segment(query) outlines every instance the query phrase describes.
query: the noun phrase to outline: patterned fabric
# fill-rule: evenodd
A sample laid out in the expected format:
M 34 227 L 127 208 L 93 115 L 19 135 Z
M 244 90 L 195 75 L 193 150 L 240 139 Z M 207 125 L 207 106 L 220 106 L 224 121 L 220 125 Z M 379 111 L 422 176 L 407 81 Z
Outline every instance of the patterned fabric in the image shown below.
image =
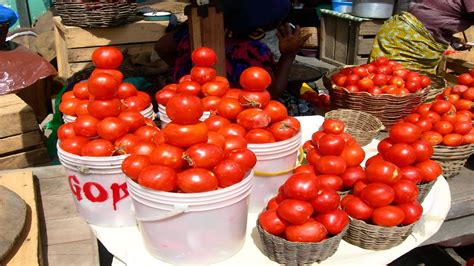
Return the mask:
M 314 115 L 316 114 L 314 109 L 312 105 L 306 101 L 291 94 L 286 90 L 285 90 L 281 98 L 277 100 L 286 106 L 288 110 L 288 114 L 291 116 L 309 116 Z
M 360 22 L 371 20 L 371 19 L 360 17 L 353 16 L 349 14 L 345 13 L 341 13 L 336 11 L 324 9 L 321 9 L 321 13 L 326 14 L 327 14 L 338 17 L 344 19 L 353 21 Z
M 384 24 L 376 36 L 370 56 L 371 61 L 380 56 L 384 56 L 389 59 L 397 61 L 410 70 L 427 72 L 432 74 L 436 74 L 436 68 L 442 57 L 442 53 L 447 49 L 447 45 L 437 42 L 432 35 L 419 21 L 415 16 L 407 12 L 403 12 L 393 16 L 388 20 Z

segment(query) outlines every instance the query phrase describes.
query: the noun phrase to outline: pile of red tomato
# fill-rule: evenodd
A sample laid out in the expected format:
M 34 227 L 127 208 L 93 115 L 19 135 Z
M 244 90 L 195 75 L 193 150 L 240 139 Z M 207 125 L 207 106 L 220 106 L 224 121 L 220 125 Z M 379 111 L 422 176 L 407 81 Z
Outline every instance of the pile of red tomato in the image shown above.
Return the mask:
M 120 65 L 123 59 L 121 51 L 113 47 L 100 47 L 93 52 L 92 57 L 92 61 L 96 67 L 87 81 L 78 82 L 73 88 L 74 89 L 63 94 L 59 108 L 62 113 L 70 116 L 91 115 L 100 119 L 110 116 L 117 116 L 121 110 L 127 110 L 142 111 L 150 106 L 151 102 L 150 96 L 146 93 L 137 90 L 134 85 L 130 83 L 122 82 L 123 78 L 123 74 L 117 69 Z
M 358 66 L 345 68 L 331 77 L 332 82 L 339 87 L 343 87 L 348 91 L 352 93 L 365 92 L 375 95 L 384 94 L 401 95 L 401 96 L 416 92 L 430 85 L 431 79 L 427 76 L 418 74 L 417 72 L 410 71 L 404 68 L 401 64 L 394 61 L 391 61 L 384 57 L 380 57 L 370 63 Z
M 111 47 L 102 47 L 94 51 L 93 60 L 99 72 L 91 75 L 90 79 L 76 85 L 71 93 L 77 98 L 72 101 L 87 101 L 84 112 L 74 112 L 78 117 L 74 122 L 66 123 L 59 128 L 57 134 L 61 148 L 67 152 L 77 155 L 102 157 L 130 153 L 139 153 L 164 140 L 163 136 L 152 120 L 143 117 L 139 111 L 150 104 L 150 97 L 144 93 L 138 92 L 132 84 L 120 83 L 116 76 L 107 73 L 122 74 L 116 68 L 121 64 L 122 54 L 118 49 Z M 64 106 L 69 106 L 67 102 Z
M 322 94 L 317 93 L 319 92 L 311 91 L 306 91 L 299 97 L 304 100 L 311 104 L 318 109 L 322 109 L 322 110 L 326 111 L 330 109 L 330 99 L 328 95 Z
M 474 89 L 474 82 L 472 88 L 465 85 L 455 85 L 454 87 L 445 89 L 441 94 L 437 96 L 434 102 L 422 104 L 414 109 L 413 113 L 407 116 L 404 120 L 415 124 L 422 130 L 422 138 L 428 141 L 433 145 L 457 146 L 470 144 L 474 144 L 474 130 L 472 126 L 473 111 Z

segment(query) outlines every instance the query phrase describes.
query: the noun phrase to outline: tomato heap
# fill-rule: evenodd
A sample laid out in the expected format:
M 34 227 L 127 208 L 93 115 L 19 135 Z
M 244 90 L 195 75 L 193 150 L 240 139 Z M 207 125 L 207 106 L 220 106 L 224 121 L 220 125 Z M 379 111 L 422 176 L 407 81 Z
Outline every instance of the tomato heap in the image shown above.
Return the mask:
M 474 89 L 474 82 L 472 88 L 465 85 L 457 85 L 451 88 L 448 88 L 436 97 L 435 101 L 431 103 L 425 103 L 415 108 L 412 114 L 408 115 L 404 120 L 415 124 L 421 128 L 422 134 L 422 138 L 428 141 L 433 145 L 457 146 L 470 144 L 474 144 L 474 130 L 472 126 L 473 111 Z
M 300 172 L 292 175 L 287 180 L 280 188 L 276 197 L 272 198 L 268 203 L 265 211 L 261 213 L 258 219 L 258 224 L 266 231 L 271 234 L 279 236 L 293 242 L 319 242 L 342 232 L 349 222 L 349 218 L 345 211 L 339 209 L 340 201 L 340 196 L 335 190 L 328 188 L 324 188 L 317 178 L 315 174 L 310 172 Z
M 214 132 L 210 132 L 206 124 L 199 120 L 203 113 L 203 106 L 199 97 L 188 94 L 176 94 L 167 101 L 166 111 L 172 122 L 168 124 L 162 131 L 166 141 L 159 144 L 147 154 L 131 155 L 125 159 L 122 165 L 123 172 L 133 180 L 146 187 L 161 191 L 170 192 L 196 193 L 209 191 L 230 186 L 241 181 L 256 164 L 256 158 L 253 152 L 246 148 L 247 143 L 231 138 L 227 138 Z
M 117 116 L 120 110 L 130 110 L 141 111 L 149 107 L 151 103 L 151 99 L 148 94 L 137 90 L 134 85 L 130 83 L 122 82 L 123 78 L 123 74 L 117 69 L 122 62 L 123 58 L 122 53 L 117 48 L 111 47 L 100 47 L 95 50 L 92 55 L 92 61 L 96 67 L 90 76 L 89 80 L 76 83 L 72 90 L 63 94 L 59 108 L 62 113 L 70 116 L 91 115 L 99 119 L 111 116 Z
M 304 143 L 303 148 L 306 153 L 306 159 L 309 164 L 301 166 L 295 169 L 295 172 L 304 171 L 310 171 L 319 175 L 317 177 L 323 187 L 332 189 L 338 191 L 343 191 L 350 190 L 358 180 L 365 180 L 365 173 L 363 169 L 360 165 L 365 157 L 365 152 L 348 133 L 344 132 L 345 126 L 342 121 L 333 119 L 326 119 L 322 125 L 322 130 L 313 133 L 312 138 Z
M 311 91 L 305 91 L 300 97 L 304 100 L 305 100 L 311 104 L 315 107 L 319 109 L 328 110 L 330 109 L 330 99 L 328 95 L 322 94 L 317 93 L 319 92 Z
M 67 123 L 59 127 L 57 134 L 62 149 L 73 154 L 83 156 L 94 156 L 98 157 L 118 155 L 130 153 L 141 153 L 164 141 L 163 133 L 159 130 L 151 119 L 145 118 L 139 111 L 150 104 L 150 97 L 145 93 L 137 92 L 132 84 L 121 83 L 113 76 L 106 73 L 119 73 L 112 69 L 98 69 L 100 72 L 93 73 L 89 80 L 76 84 L 72 92 L 77 98 L 87 102 L 84 113 L 80 112 L 74 112 L 78 116 L 74 122 Z M 122 55 L 118 49 L 110 47 L 97 48 L 93 56 L 94 64 L 99 67 L 118 67 L 122 59 Z M 125 99 L 125 103 L 121 103 L 121 99 Z
M 391 61 L 384 57 L 380 57 L 370 63 L 358 66 L 345 68 L 331 77 L 331 81 L 336 85 L 344 88 L 351 93 L 366 92 L 374 95 L 385 94 L 399 95 L 401 96 L 416 92 L 428 86 L 431 81 L 429 77 L 424 75 L 420 75 L 416 72 L 410 71 L 406 69 L 400 64 L 394 61 Z

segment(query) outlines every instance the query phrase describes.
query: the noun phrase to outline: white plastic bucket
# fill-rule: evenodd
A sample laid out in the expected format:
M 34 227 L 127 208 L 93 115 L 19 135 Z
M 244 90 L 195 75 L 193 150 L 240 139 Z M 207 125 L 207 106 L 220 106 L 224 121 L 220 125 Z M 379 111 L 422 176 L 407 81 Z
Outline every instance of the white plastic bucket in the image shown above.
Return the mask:
M 156 114 L 154 113 L 153 106 L 151 103 L 150 106 L 140 112 L 144 117 L 149 118 L 153 120 L 155 119 Z M 63 114 L 62 118 L 63 118 L 64 123 L 74 122 L 75 121 L 77 117 Z
M 246 233 L 249 195 L 254 179 L 253 172 L 249 172 L 244 180 L 232 186 L 214 191 L 199 193 L 172 193 L 153 190 L 143 187 L 129 179 L 127 182 L 133 202 L 139 227 L 145 246 L 150 254 L 164 261 L 174 264 L 206 264 L 219 262 L 229 258 L 238 252 L 244 244 Z
M 254 152 L 257 158 L 257 162 L 254 169 L 255 173 L 255 179 L 250 196 L 250 204 L 249 211 L 252 212 L 257 213 L 261 212 L 269 200 L 277 194 L 279 188 L 291 174 L 297 163 L 298 153 L 301 146 L 302 135 L 301 130 L 298 134 L 291 138 L 280 142 L 260 144 L 249 144 L 248 148 Z
M 171 122 L 171 119 L 167 116 L 166 111 L 166 107 L 160 104 L 159 103 L 158 110 L 158 114 L 160 121 L 161 128 L 164 128 L 167 124 Z M 205 120 L 210 116 L 210 112 L 209 111 L 205 111 L 200 119 L 200 121 L 204 121 Z
M 126 155 L 107 157 L 91 157 L 79 156 L 66 152 L 60 148 L 58 143 L 57 147 L 59 160 L 65 169 L 76 208 L 80 216 L 85 219 L 88 223 L 101 226 L 114 227 L 119 227 L 132 226 L 136 224 L 135 214 L 133 209 L 132 200 L 129 194 L 126 182 L 127 178 L 121 169 L 121 163 L 126 157 Z

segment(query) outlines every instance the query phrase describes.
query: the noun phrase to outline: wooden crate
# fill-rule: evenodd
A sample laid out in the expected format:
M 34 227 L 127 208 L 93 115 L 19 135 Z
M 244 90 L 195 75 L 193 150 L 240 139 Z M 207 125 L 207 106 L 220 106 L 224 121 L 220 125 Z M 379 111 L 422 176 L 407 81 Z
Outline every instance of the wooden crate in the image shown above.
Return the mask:
M 35 114 L 32 108 L 28 105 L 16 95 L 12 94 L 0 96 L 0 126 L 0 170 L 22 168 L 49 162 L 49 158 L 47 150 L 44 144 L 43 137 L 38 125 Z
M 321 27 L 319 36 L 320 40 L 319 44 L 320 48 L 320 59 L 325 62 L 338 66 L 347 65 L 357 65 L 367 63 L 375 37 L 385 20 L 371 20 L 355 17 L 348 15 L 340 15 L 333 13 L 321 12 Z
M 91 65 L 91 56 L 93 52 L 97 47 L 110 45 L 118 48 L 122 50 L 127 49 L 129 54 L 149 53 L 153 50 L 155 42 L 163 36 L 169 21 L 140 21 L 116 27 L 104 28 L 82 28 L 62 25 L 60 17 L 54 17 L 55 42 L 59 77 L 66 79 L 70 77 L 75 73 Z

